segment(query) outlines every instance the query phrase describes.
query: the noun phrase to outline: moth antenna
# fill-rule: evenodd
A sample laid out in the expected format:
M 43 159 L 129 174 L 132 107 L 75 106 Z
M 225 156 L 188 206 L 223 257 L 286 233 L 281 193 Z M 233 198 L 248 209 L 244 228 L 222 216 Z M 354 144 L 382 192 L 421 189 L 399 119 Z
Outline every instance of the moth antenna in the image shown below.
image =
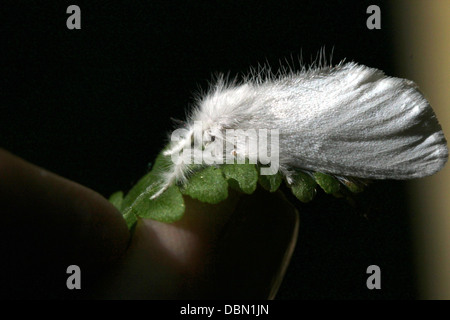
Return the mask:
M 172 121 L 176 124 L 180 126 L 184 126 L 182 127 L 186 126 L 186 121 L 185 121 L 171 117 L 170 116 L 171 121 Z

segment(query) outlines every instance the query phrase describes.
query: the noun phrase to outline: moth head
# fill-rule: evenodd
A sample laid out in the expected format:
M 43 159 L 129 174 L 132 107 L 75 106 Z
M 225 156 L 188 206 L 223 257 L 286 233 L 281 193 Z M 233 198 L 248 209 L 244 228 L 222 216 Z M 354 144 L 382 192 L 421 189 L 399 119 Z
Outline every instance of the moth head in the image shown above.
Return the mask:
M 201 146 L 203 147 L 208 144 L 215 141 L 217 136 L 220 134 L 220 128 L 214 122 L 210 121 L 195 121 L 190 127 L 189 133 L 188 137 L 187 137 L 190 143 L 191 147 L 197 146 Z
M 222 131 L 220 127 L 216 125 L 215 125 L 208 128 L 203 131 L 203 139 L 205 143 L 212 143 L 216 141 L 222 137 Z
M 170 148 L 164 152 L 164 155 L 176 155 L 183 153 L 183 149 L 187 149 L 203 151 L 210 151 L 215 150 L 214 153 L 220 152 L 222 146 L 223 136 L 221 127 L 213 123 L 202 123 L 198 121 L 187 128 L 182 128 L 176 129 L 172 134 Z

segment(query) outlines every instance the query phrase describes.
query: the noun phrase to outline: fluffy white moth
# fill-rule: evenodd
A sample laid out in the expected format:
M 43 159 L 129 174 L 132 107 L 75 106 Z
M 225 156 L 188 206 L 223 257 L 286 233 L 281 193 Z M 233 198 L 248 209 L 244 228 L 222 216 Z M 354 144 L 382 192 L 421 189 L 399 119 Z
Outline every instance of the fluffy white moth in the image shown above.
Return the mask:
M 382 71 L 353 63 L 342 63 L 334 67 L 322 67 L 276 76 L 253 76 L 239 84 L 228 84 L 220 79 L 205 96 L 198 100 L 185 125 L 187 134 L 180 141 L 171 143 L 163 154 L 171 155 L 191 146 L 195 137 L 194 122 L 201 121 L 203 131 L 199 133 L 208 139 L 204 144 L 196 147 L 204 149 L 206 145 L 221 143 L 226 129 L 279 129 L 279 169 L 288 183 L 292 183 L 292 175 L 297 170 L 328 173 L 340 179 L 347 177 L 370 179 L 413 179 L 431 175 L 442 169 L 448 158 L 448 151 L 444 135 L 432 109 L 413 81 L 386 76 Z M 163 182 L 152 198 L 156 198 L 172 184 L 186 182 L 189 166 L 182 162 L 170 166 L 163 174 Z

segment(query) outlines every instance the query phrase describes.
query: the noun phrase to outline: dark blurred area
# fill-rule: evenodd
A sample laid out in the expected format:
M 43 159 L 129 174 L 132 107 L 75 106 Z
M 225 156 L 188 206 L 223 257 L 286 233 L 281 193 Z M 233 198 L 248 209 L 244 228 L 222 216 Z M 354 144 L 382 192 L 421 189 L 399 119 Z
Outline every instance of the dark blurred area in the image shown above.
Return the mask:
M 314 60 L 319 50 L 325 48 L 328 57 L 333 52 L 333 64 L 345 59 L 384 70 L 388 75 L 393 75 L 390 13 L 385 1 L 254 1 L 236 2 L 212 1 L 178 2 L 158 1 L 140 2 L 112 1 L 71 3 L 62 1 L 7 1 L 3 4 L 0 91 L 0 146 L 35 164 L 94 189 L 106 197 L 118 190 L 127 190 L 147 171 L 150 164 L 165 143 L 174 125 L 170 118 L 184 119 L 187 108 L 193 104 L 195 94 L 206 91 L 214 74 L 221 73 L 237 76 L 245 74 L 251 66 L 267 62 L 275 72 L 283 61 L 296 61 L 301 53 L 306 64 Z M 402 182 L 380 181 L 372 184 L 361 194 L 355 195 L 351 201 L 321 194 L 309 205 L 296 202 L 300 215 L 300 227 L 298 243 L 277 299 L 408 299 L 417 297 L 411 241 L 411 232 L 404 186 Z M 382 10 L 382 30 L 369 30 L 366 26 L 367 6 L 377 4 Z M 81 9 L 81 30 L 67 30 L 66 25 L 66 7 L 76 3 Z M 366 286 L 368 265 L 378 265 L 381 269 L 381 290 L 369 290 Z

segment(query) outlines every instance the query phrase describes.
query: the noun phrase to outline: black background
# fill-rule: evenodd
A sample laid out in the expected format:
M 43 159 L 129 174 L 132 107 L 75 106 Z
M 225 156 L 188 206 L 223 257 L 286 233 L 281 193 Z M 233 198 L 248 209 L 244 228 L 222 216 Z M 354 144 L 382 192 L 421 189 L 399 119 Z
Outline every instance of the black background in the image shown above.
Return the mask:
M 108 197 L 113 191 L 129 189 L 148 169 L 150 163 L 165 143 L 174 123 L 169 118 L 183 119 L 187 107 L 192 104 L 194 94 L 206 90 L 213 74 L 228 73 L 232 76 L 243 74 L 252 66 L 267 62 L 276 70 L 281 59 L 295 60 L 302 53 L 304 62 L 312 61 L 323 47 L 329 55 L 333 49 L 333 63 L 345 59 L 381 69 L 394 76 L 389 4 L 382 1 L 168 1 L 93 1 L 89 2 L 39 1 L 3 1 L 1 21 L 0 146 L 32 162 L 93 189 Z M 306 205 L 297 203 L 301 220 L 298 244 L 286 276 L 278 294 L 277 299 L 374 299 L 415 298 L 417 294 L 410 236 L 407 199 L 401 182 L 383 181 L 372 184 L 367 191 L 355 198 L 356 206 L 320 193 L 315 201 Z M 382 273 L 382 290 L 368 290 L 366 286 L 366 268 L 373 264 L 380 266 Z M 66 25 L 66 9 L 71 3 L 81 7 L 81 30 L 67 30 Z M 367 30 L 367 7 L 372 4 L 380 5 L 382 17 L 382 30 Z

